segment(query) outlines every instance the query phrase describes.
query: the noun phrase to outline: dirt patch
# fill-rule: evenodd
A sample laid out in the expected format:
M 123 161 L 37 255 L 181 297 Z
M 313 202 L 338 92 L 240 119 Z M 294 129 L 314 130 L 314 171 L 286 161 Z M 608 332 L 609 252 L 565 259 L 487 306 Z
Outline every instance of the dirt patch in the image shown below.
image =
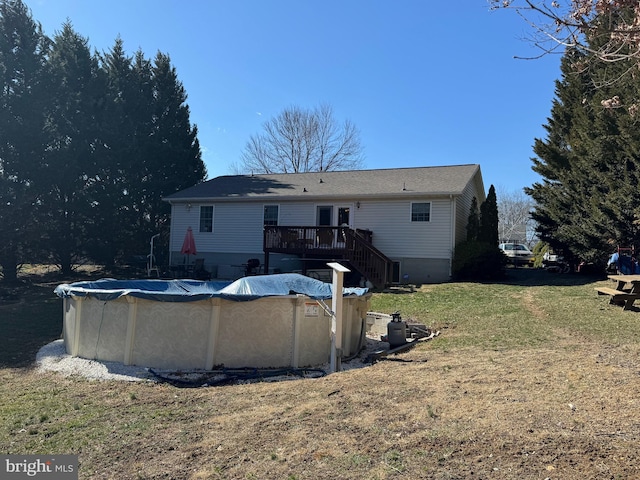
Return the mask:
M 48 439 L 57 437 L 81 456 L 81 478 L 294 478 L 298 479 L 371 478 L 632 478 L 640 474 L 640 425 L 637 414 L 640 386 L 636 351 L 613 346 L 573 344 L 561 347 L 518 351 L 479 351 L 433 352 L 427 344 L 364 369 L 353 370 L 317 379 L 182 390 L 168 385 L 86 381 L 30 372 L 2 371 L 2 389 L 20 384 L 25 391 L 35 389 L 47 398 L 38 414 L 45 419 L 27 427 L 15 419 L 3 422 L 11 442 L 0 445 L 3 451 L 17 452 L 32 451 L 36 442 L 46 452 Z
M 427 302 L 425 318 L 442 317 L 442 322 L 455 322 L 456 328 L 445 329 L 437 339 L 370 366 L 313 379 L 200 388 L 179 388 L 163 383 L 96 381 L 21 368 L 0 368 L 0 450 L 9 453 L 76 453 L 80 458 L 80 479 L 386 479 L 407 478 L 442 479 L 614 479 L 640 478 L 640 424 L 637 413 L 640 406 L 640 342 L 631 340 L 638 327 L 637 312 L 625 312 L 601 301 L 584 279 L 559 275 L 549 278 L 560 285 L 576 285 L 575 296 L 559 295 L 566 310 L 548 308 L 549 289 L 537 291 L 547 276 L 521 277 L 512 289 L 503 286 L 447 285 L 421 296 L 410 292 L 393 297 L 401 298 L 406 311 L 412 303 Z M 504 343 L 451 347 L 453 339 L 473 333 L 487 337 L 498 328 L 524 330 L 540 323 L 549 334 L 540 340 L 535 332 L 517 349 Z M 602 339 L 578 323 L 569 331 L 569 316 L 578 314 L 620 330 L 620 341 Z M 465 293 L 449 300 L 445 295 L 455 287 Z M 494 315 L 489 308 L 495 302 L 501 309 Z M 456 309 L 460 304 L 473 296 L 473 302 Z M 507 318 L 502 310 L 517 311 Z M 439 303 L 426 301 L 437 294 Z M 446 317 L 448 311 L 458 312 L 455 317 Z M 59 318 L 59 304 L 52 311 Z M 448 308 L 436 311 L 444 301 Z
M 538 319 L 542 319 L 547 316 L 546 312 L 542 309 L 536 301 L 535 302 L 533 291 L 527 290 L 523 296 L 523 301 L 527 309 L 534 317 Z

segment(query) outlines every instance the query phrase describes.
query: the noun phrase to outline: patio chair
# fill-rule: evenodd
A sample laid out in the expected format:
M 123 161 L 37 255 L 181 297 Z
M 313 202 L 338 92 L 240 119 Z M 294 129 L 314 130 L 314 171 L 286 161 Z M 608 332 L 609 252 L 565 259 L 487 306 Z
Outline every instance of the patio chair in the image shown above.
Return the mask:
M 194 266 L 193 275 L 196 280 L 203 280 L 207 281 L 211 280 L 211 273 L 204 268 L 204 259 L 200 258 L 195 260 Z
M 289 229 L 291 230 L 286 230 L 284 236 L 285 247 L 288 248 L 294 248 L 298 246 L 299 237 L 299 233 L 297 230 Z
M 245 265 L 245 275 L 247 276 L 252 275 L 256 275 L 260 272 L 261 264 L 260 260 L 255 258 L 251 259 L 249 259 Z
M 318 230 L 318 237 L 317 239 L 319 247 L 323 247 L 328 248 L 332 246 L 334 242 L 334 233 L 333 229 L 322 228 Z

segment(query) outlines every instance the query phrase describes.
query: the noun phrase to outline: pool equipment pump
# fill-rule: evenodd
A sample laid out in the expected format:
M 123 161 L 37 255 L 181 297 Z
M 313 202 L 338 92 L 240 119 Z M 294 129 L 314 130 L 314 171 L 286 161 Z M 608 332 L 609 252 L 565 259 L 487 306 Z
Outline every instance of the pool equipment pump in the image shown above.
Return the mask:
M 391 348 L 393 348 L 404 345 L 406 342 L 406 336 L 407 326 L 406 322 L 402 321 L 401 316 L 399 310 L 391 314 L 392 319 L 387 325 L 387 339 L 389 343 Z

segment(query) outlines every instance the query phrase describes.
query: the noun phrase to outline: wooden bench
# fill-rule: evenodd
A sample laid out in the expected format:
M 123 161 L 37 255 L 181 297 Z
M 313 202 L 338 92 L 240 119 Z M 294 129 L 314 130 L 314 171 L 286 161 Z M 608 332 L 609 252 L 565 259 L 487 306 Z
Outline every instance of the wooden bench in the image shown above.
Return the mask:
M 624 303 L 624 310 L 629 310 L 633 305 L 634 301 L 640 298 L 640 294 L 636 293 L 631 293 L 623 291 L 608 287 L 595 287 L 595 289 L 599 295 L 611 295 L 610 302 L 612 304 L 620 304 Z

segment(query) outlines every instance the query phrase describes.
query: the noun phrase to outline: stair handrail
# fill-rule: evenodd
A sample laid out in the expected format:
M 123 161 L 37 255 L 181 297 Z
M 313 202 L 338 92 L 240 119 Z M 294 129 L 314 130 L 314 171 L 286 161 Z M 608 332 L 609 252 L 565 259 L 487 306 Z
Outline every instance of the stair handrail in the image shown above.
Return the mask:
M 387 285 L 391 282 L 391 276 L 393 269 L 393 261 L 366 239 L 365 236 L 356 230 L 345 228 L 344 232 L 347 245 L 347 258 L 353 266 L 356 269 L 377 287 L 381 288 Z

